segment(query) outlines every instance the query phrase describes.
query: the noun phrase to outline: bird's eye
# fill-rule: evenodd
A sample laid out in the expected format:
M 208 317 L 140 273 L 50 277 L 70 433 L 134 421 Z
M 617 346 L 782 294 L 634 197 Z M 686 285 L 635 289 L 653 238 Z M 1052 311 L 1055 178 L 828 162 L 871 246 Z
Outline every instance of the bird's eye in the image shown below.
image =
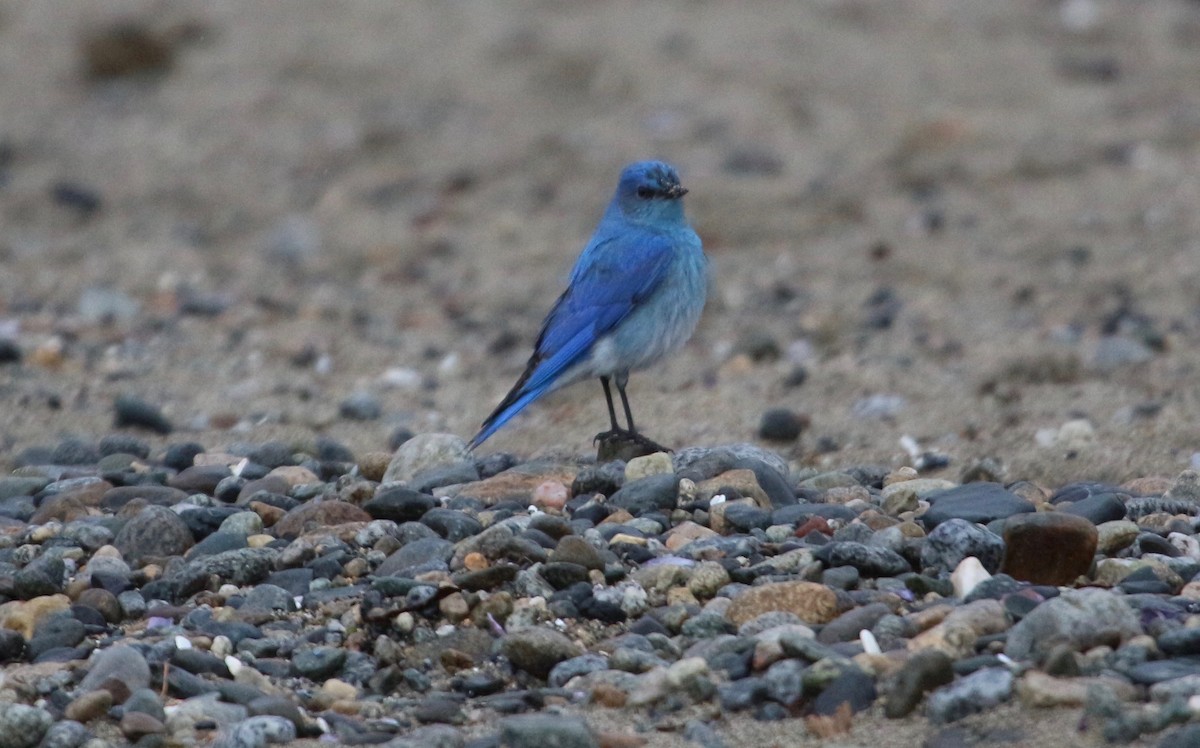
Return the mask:
M 637 196 L 642 199 L 649 199 L 653 197 L 654 191 L 650 187 L 644 186 L 639 186 L 636 192 Z

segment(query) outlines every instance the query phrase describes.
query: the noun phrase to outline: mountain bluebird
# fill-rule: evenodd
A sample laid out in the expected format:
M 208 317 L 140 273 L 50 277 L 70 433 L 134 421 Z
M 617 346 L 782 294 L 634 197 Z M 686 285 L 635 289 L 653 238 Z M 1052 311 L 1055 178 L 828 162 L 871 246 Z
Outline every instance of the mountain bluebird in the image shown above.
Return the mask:
M 699 239 L 686 220 L 681 199 L 686 193 L 673 166 L 653 160 L 630 164 L 622 171 L 617 189 L 593 235 L 573 267 L 568 286 L 548 313 L 524 373 L 470 442 L 471 449 L 477 447 L 530 403 L 548 392 L 585 379 L 599 378 L 606 398 L 611 430 L 597 435 L 596 441 L 622 440 L 637 444 L 644 452 L 664 449 L 637 432 L 625 390 L 631 370 L 647 367 L 680 347 L 693 333 L 706 300 L 707 264 Z M 628 428 L 620 428 L 610 389 L 610 381 L 616 384 Z

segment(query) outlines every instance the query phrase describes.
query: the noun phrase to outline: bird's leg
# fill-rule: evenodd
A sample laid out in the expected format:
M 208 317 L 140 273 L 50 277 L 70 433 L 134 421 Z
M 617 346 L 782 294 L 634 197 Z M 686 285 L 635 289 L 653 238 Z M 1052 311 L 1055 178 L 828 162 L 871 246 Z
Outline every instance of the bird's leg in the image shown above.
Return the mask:
M 615 432 L 620 430 L 610 389 L 610 381 L 608 376 L 602 376 L 600 379 L 605 395 L 610 421 L 611 431 Z M 628 414 L 628 407 L 626 403 L 626 411 Z
M 610 419 L 610 430 L 605 432 L 601 432 L 594 437 L 593 443 L 602 442 L 607 443 L 624 437 L 628 432 L 620 427 L 618 421 L 610 387 L 610 378 L 606 375 L 599 378 L 603 388 Z
M 616 384 L 626 418 L 629 432 L 635 434 L 637 433 L 626 392 L 626 386 L 628 382 L 628 373 L 622 373 L 617 375 Z

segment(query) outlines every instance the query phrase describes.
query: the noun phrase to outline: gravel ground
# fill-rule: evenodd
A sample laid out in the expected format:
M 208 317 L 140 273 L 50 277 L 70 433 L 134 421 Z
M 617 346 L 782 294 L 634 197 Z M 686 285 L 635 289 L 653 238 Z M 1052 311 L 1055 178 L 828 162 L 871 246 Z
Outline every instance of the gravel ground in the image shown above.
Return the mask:
M 921 478 L 983 477 L 1040 484 L 1046 496 L 1077 480 L 1143 488 L 1124 497 L 1158 496 L 1200 460 L 1200 254 L 1200 163 L 1200 5 L 1182 0 L 1129 5 L 1121 0 L 666 3 L 105 2 L 61 0 L 0 6 L 0 412 L 0 469 L 46 466 L 117 431 L 140 438 L 159 467 L 167 446 L 197 441 L 211 454 L 242 453 L 271 442 L 316 456 L 319 437 L 343 446 L 359 461 L 393 450 L 407 433 L 471 434 L 520 372 L 539 325 L 626 162 L 656 156 L 675 163 L 690 191 L 686 207 L 711 259 L 714 281 L 702 326 L 682 353 L 631 381 L 633 404 L 648 435 L 678 450 L 752 441 L 783 458 L 787 482 L 868 465 L 923 467 Z M 485 446 L 523 463 L 577 465 L 606 421 L 598 386 L 582 384 L 537 403 Z M 959 722 L 999 743 L 1013 721 L 1037 744 L 1076 728 L 1080 709 L 1030 712 L 1009 706 Z M 905 745 L 943 733 L 922 717 L 889 723 L 872 708 L 844 744 Z M 791 745 L 800 722 L 758 722 L 739 716 L 712 724 L 719 734 Z M 762 426 L 769 411 L 804 428 L 797 439 Z M 633 712 L 588 713 L 592 725 L 636 723 Z M 682 730 L 645 734 L 652 744 L 681 744 Z M 8 535 L 28 541 L 37 522 Z

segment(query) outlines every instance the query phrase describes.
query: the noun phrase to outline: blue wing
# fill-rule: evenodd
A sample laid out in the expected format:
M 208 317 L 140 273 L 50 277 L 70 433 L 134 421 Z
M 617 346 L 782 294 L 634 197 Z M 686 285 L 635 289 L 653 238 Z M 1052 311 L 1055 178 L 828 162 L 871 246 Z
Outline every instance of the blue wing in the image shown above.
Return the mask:
M 611 331 L 659 286 L 666 274 L 674 250 L 671 242 L 662 235 L 626 229 L 595 240 L 584 251 L 572 272 L 569 285 L 545 319 L 533 353 L 524 372 L 507 396 L 485 421 L 479 432 L 470 442 L 470 449 L 478 446 L 521 410 L 549 390 L 557 379 L 573 365 L 585 359 L 591 348 L 599 338 Z

